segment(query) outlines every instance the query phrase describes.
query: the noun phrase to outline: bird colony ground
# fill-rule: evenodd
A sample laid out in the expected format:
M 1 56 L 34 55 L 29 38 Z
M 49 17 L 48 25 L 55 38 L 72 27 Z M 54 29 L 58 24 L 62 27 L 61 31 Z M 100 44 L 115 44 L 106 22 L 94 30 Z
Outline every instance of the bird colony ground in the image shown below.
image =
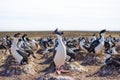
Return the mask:
M 103 61 L 105 57 L 104 55 L 97 55 L 96 59 L 93 59 L 93 56 L 95 55 L 89 54 L 84 54 L 80 55 L 81 60 L 80 58 L 79 60 L 67 63 L 67 64 L 76 65 L 80 68 L 80 67 L 82 68 L 81 71 L 76 71 L 78 70 L 71 71 L 71 70 L 67 73 L 63 73 L 60 75 L 56 74 L 56 72 L 51 72 L 49 71 L 53 68 L 51 67 L 50 69 L 50 64 L 49 60 L 50 60 L 51 55 L 50 53 L 48 58 L 43 58 L 43 55 L 41 54 L 37 54 L 36 52 L 35 56 L 38 57 L 35 59 L 31 57 L 29 59 L 29 64 L 24 65 L 20 65 L 16 64 L 15 59 L 11 60 L 12 58 L 8 51 L 7 54 L 3 54 L 1 49 L 0 52 L 0 80 L 120 80 L 120 68 L 117 68 L 117 69 L 113 67 L 105 66 L 103 63 Z M 97 34 L 98 36 L 98 32 L 94 32 L 82 31 L 83 32 L 77 31 L 64 31 L 64 36 L 69 37 L 79 37 L 77 36 L 81 35 L 85 37 L 88 37 L 93 35 L 93 33 Z M 19 32 L 22 34 L 27 33 L 29 38 L 37 38 L 53 36 L 52 31 L 32 32 L 28 32 L 29 31 L 25 32 Z M 10 35 L 12 38 L 14 34 L 18 32 L 0 32 L 0 38 L 4 37 L 6 35 Z M 118 37 L 120 33 L 120 32 L 107 32 L 106 36 L 110 35 L 110 34 L 114 37 Z M 88 59 L 90 58 L 91 56 L 93 60 Z M 83 62 L 87 64 L 82 64 Z M 66 77 L 67 79 L 64 78 Z

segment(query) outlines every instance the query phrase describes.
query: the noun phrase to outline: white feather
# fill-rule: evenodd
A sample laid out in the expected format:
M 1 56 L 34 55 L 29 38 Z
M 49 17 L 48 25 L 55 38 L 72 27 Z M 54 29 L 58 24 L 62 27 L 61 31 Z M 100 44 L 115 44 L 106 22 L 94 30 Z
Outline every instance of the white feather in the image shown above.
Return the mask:
M 65 62 L 66 58 L 66 49 L 65 45 L 64 45 L 62 40 L 62 36 L 57 35 L 58 39 L 58 45 L 56 49 L 56 54 L 54 58 L 54 62 L 57 67 L 58 67 L 62 66 Z

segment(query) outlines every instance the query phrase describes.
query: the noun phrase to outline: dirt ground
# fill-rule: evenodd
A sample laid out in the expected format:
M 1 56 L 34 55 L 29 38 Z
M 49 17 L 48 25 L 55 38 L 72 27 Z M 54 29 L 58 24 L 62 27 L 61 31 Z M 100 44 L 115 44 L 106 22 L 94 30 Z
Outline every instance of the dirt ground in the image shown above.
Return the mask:
M 120 68 L 116 68 L 107 66 L 104 65 L 103 62 L 105 55 L 101 56 L 98 56 L 97 59 L 92 60 L 94 61 L 87 60 L 88 57 L 91 57 L 91 55 L 85 56 L 86 58 L 79 60 L 75 61 L 78 63 L 87 71 L 76 72 L 78 71 L 70 71 L 70 69 L 68 73 L 63 73 L 60 75 L 56 74 L 52 69 L 54 69 L 49 67 L 52 62 L 51 61 L 50 63 L 51 59 L 45 58 L 44 59 L 42 54 L 35 53 L 37 54 L 34 55 L 38 58 L 35 59 L 32 57 L 29 58 L 29 64 L 24 65 L 20 65 L 16 63 L 12 56 L 11 56 L 9 52 L 7 54 L 3 54 L 1 49 L 0 51 L 0 80 L 120 80 L 120 74 L 119 76 L 120 70 Z M 63 77 L 70 77 L 70 79 L 67 79 L 63 78 L 59 79 L 57 78 L 62 76 Z M 77 36 L 82 33 L 79 33 L 75 34 L 75 33 L 73 34 Z M 118 36 L 120 34 L 116 33 L 115 34 L 114 36 Z M 52 53 L 51 54 L 50 52 L 49 57 L 51 57 Z M 5 35 L 5 33 L 1 34 L 4 35 Z M 86 35 L 85 33 L 82 35 Z M 37 37 L 39 36 L 38 34 Z M 30 32 L 29 34 L 31 34 Z M 113 32 L 112 34 L 114 34 Z M 45 33 L 44 35 L 46 35 Z M 66 35 L 68 35 L 67 33 Z M 71 61 L 70 63 L 72 63 Z M 32 36 L 33 38 L 33 35 Z M 35 35 L 34 36 L 35 38 Z M 98 61 L 99 60 L 101 61 Z

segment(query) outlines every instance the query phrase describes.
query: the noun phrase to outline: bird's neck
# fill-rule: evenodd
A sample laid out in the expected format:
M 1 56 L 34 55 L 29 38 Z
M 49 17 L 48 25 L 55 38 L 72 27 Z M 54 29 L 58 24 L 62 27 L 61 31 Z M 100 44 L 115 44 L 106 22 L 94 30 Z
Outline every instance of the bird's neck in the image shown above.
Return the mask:
M 58 40 L 59 45 L 64 45 L 62 40 L 62 36 L 58 35 L 57 34 Z
M 14 39 L 13 43 L 16 44 L 17 44 L 19 38 L 14 38 Z
M 12 46 L 10 47 L 15 48 L 18 42 L 18 39 L 20 38 L 14 38 L 13 43 L 12 41 Z
M 106 34 L 103 33 L 101 34 L 100 35 L 100 41 L 104 41 L 104 35 Z
M 27 41 L 25 36 L 24 39 L 26 41 Z

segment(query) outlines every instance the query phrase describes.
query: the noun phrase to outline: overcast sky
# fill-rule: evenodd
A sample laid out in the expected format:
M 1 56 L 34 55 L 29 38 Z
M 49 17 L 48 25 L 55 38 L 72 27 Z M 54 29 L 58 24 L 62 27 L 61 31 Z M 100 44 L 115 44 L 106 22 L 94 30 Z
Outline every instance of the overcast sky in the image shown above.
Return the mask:
M 0 31 L 31 31 L 38 30 L 36 31 L 47 30 L 53 30 L 56 28 L 58 28 L 62 30 L 99 30 L 103 29 L 114 30 L 120 31 L 120 0 L 0 0 Z

